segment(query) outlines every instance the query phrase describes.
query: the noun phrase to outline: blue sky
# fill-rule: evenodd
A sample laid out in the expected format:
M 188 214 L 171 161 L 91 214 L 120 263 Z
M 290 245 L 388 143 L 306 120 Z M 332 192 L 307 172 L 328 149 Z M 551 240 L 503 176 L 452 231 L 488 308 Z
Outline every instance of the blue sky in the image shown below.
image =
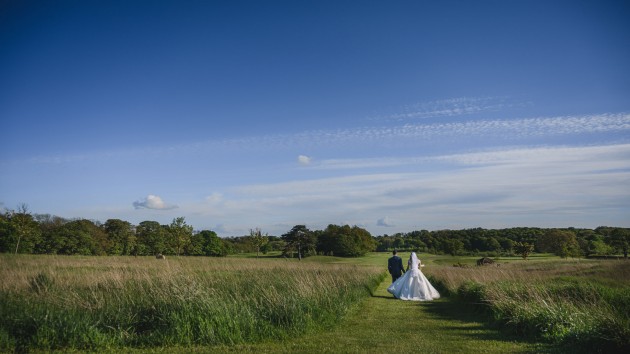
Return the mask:
M 136 224 L 147 219 L 167 223 L 181 215 L 196 229 L 211 229 L 223 236 L 247 234 L 253 227 L 278 236 L 300 223 L 319 230 L 332 223 L 358 225 L 377 235 L 421 229 L 499 228 L 517 226 L 558 227 L 630 226 L 630 20 L 629 1 L 27 1 L 0 1 L 0 207 L 12 209 L 25 202 L 32 212 L 101 220 L 120 218 Z

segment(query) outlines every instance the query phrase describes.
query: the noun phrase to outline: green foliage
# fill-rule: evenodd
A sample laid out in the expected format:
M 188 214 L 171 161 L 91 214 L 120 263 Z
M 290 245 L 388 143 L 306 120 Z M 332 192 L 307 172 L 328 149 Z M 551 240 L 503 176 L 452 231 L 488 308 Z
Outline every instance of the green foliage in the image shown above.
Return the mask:
M 130 255 L 137 252 L 136 249 L 136 236 L 132 229 L 132 226 L 129 222 L 117 219 L 108 219 L 104 225 L 104 229 L 107 234 L 109 244 L 107 245 L 108 249 L 105 251 L 110 255 Z
M 137 243 L 137 255 L 154 255 L 159 253 L 164 254 L 171 254 L 165 250 L 167 250 L 166 243 L 166 232 L 165 228 L 157 222 L 153 221 L 142 221 L 136 229 Z
M 630 230 L 626 229 L 619 228 L 615 228 L 611 233 L 611 242 L 612 246 L 616 248 L 624 254 L 624 258 L 628 258 L 628 251 L 630 248 Z
M 513 247 L 516 254 L 521 256 L 523 259 L 527 259 L 533 251 L 535 246 L 526 242 L 516 242 Z
M 342 231 L 335 235 L 330 235 L 350 226 L 337 226 L 324 230 L 309 230 L 303 225 L 296 225 L 280 238 L 266 235 L 268 242 L 257 246 L 257 241 L 250 235 L 217 239 L 193 233 L 192 226 L 186 224 L 184 217 L 175 218 L 170 225 L 162 225 L 155 221 L 144 221 L 136 226 L 124 220 L 109 219 L 102 226 L 98 221 L 80 220 L 68 220 L 47 214 L 30 214 L 24 205 L 17 211 L 6 211 L 0 215 L 0 253 L 26 253 L 102 255 L 154 255 L 159 253 L 167 255 L 223 255 L 236 253 L 282 251 L 287 256 L 309 257 L 318 254 L 354 256 L 375 250 L 380 251 L 416 251 L 437 254 L 449 254 L 455 256 L 469 255 L 492 257 L 514 255 L 516 244 L 535 244 L 537 252 L 550 252 L 562 257 L 595 256 L 605 256 L 623 253 L 626 258 L 630 245 L 630 229 L 615 227 L 599 227 L 595 229 L 548 229 L 521 227 L 494 230 L 478 228 L 460 230 L 414 231 L 374 237 L 365 237 L 358 230 Z
M 318 251 L 328 255 L 345 256 L 352 256 L 350 257 L 362 256 L 374 249 L 374 242 L 371 236 L 367 230 L 355 226 L 351 227 L 347 225 L 341 226 L 331 224 L 325 229 L 319 237 L 318 244 Z
M 79 255 L 100 255 L 105 253 L 106 246 L 108 242 L 106 233 L 98 226 L 90 220 L 81 219 L 68 222 L 47 232 L 41 247 L 46 253 L 70 255 L 76 254 Z
M 453 256 L 460 255 L 462 255 L 464 250 L 464 243 L 461 241 L 457 239 L 447 239 L 443 241 L 443 246 L 444 252 Z
M 541 252 L 549 252 L 554 254 L 563 258 L 572 257 L 576 257 L 581 255 L 581 251 L 575 235 L 572 231 L 567 230 L 551 229 L 539 237 L 536 243 L 536 248 Z
M 268 235 L 268 234 L 263 235 L 261 230 L 258 228 L 254 229 L 256 230 L 250 230 L 250 237 L 254 246 L 256 249 L 257 256 L 258 258 L 261 248 L 267 244 L 269 240 Z
M 167 230 L 170 237 L 168 242 L 175 251 L 178 256 L 185 250 L 189 248 L 193 231 L 193 227 L 187 224 L 184 217 L 178 217 L 173 219 L 172 223 L 168 226 Z
M 0 252 L 23 253 L 32 253 L 35 251 L 37 244 L 41 242 L 41 231 L 38 224 L 28 210 L 27 205 L 21 205 L 18 211 L 9 211 L 5 214 L 0 216 Z
M 304 225 L 296 225 L 288 232 L 282 235 L 281 239 L 286 243 L 282 253 L 286 256 L 296 253 L 299 258 L 315 255 L 317 250 L 318 234 L 310 230 Z
M 227 255 L 227 251 L 223 241 L 217 235 L 214 231 L 204 230 L 199 233 L 195 236 L 201 239 L 201 243 L 203 255 L 216 257 L 221 256 Z

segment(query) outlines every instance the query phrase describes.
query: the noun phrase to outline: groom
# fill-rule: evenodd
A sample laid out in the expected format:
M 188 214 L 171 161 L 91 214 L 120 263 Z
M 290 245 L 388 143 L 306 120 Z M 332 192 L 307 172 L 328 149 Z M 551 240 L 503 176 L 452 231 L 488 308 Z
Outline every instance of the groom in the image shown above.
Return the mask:
M 397 256 L 397 251 L 395 250 L 393 251 L 393 255 L 392 257 L 388 259 L 388 270 L 392 277 L 392 283 L 396 281 L 401 276 L 404 271 L 402 260 L 401 258 Z

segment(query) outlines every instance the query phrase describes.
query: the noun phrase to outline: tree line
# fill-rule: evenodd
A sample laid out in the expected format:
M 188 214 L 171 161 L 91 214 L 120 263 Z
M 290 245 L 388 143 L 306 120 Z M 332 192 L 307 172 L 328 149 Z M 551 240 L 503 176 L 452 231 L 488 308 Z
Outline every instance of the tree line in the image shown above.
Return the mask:
M 325 230 L 310 230 L 303 225 L 297 225 L 281 236 L 271 236 L 258 229 L 251 229 L 249 235 L 221 238 L 212 230 L 194 231 L 192 226 L 187 224 L 184 217 L 174 218 L 170 224 L 163 225 L 155 221 L 144 221 L 136 225 L 120 219 L 109 219 L 104 223 L 83 219 L 66 219 L 48 214 L 31 214 L 23 204 L 16 210 L 6 210 L 0 214 L 0 253 L 58 254 L 69 255 L 149 255 L 222 256 L 235 253 L 247 252 L 266 253 L 270 251 L 281 251 L 283 256 L 301 258 L 319 254 L 350 257 L 361 256 L 371 251 L 416 251 L 437 254 L 494 256 L 506 255 L 520 255 L 526 258 L 532 252 L 551 253 L 565 257 L 623 254 L 626 258 L 630 247 L 630 229 L 617 227 L 599 227 L 595 229 L 549 229 L 525 227 L 498 229 L 475 228 L 460 230 L 415 231 L 374 237 L 366 230 L 357 226 L 341 225 L 329 225 Z
M 109 219 L 105 223 L 84 219 L 66 219 L 48 214 L 31 214 L 24 205 L 16 210 L 8 210 L 0 214 L 0 253 L 9 253 L 80 255 L 130 255 L 139 256 L 152 255 L 219 256 L 242 252 L 255 252 L 282 251 L 283 256 L 300 258 L 318 254 L 342 256 L 361 256 L 375 249 L 376 243 L 371 235 L 367 230 L 357 227 L 330 225 L 324 230 L 311 231 L 303 225 L 297 225 L 281 237 L 264 235 L 260 229 L 251 230 L 249 235 L 234 237 L 220 238 L 214 231 L 208 230 L 194 231 L 192 226 L 187 224 L 184 217 L 174 218 L 170 224 L 163 225 L 156 221 L 142 221 L 137 226 L 121 219 Z
M 390 235 L 376 236 L 377 251 L 389 251 L 395 249 L 407 251 L 417 251 L 435 254 L 497 256 L 522 255 L 525 259 L 530 252 L 552 253 L 561 257 L 598 256 L 621 254 L 626 258 L 630 247 L 630 229 L 626 228 L 601 226 L 594 229 L 572 228 L 542 228 L 520 227 L 501 229 L 493 229 L 475 228 L 459 230 L 415 231 Z

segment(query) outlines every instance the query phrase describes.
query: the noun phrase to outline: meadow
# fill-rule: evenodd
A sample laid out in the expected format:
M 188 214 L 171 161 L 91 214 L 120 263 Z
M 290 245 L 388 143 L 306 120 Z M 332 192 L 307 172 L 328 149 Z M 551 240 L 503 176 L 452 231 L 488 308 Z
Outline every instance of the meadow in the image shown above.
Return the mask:
M 0 259 L 0 333 L 0 351 L 12 351 L 68 349 L 91 350 L 125 347 L 143 348 L 173 346 L 227 345 L 273 339 L 281 339 L 334 325 L 357 303 L 381 282 L 384 276 L 382 268 L 357 266 L 230 258 L 173 257 L 163 260 L 147 257 L 77 257 L 2 255 Z
M 556 257 L 540 256 L 527 261 L 497 258 L 498 265 L 477 267 L 466 263 L 456 263 L 457 267 L 433 267 L 430 278 L 443 294 L 449 295 L 459 302 L 473 305 L 491 317 L 491 321 L 520 335 L 539 338 L 545 341 L 589 352 L 616 351 L 630 348 L 630 262 L 623 260 L 560 259 Z M 445 259 L 437 259 L 438 264 Z
M 472 352 L 481 345 L 486 352 L 622 352 L 630 347 L 630 262 L 623 260 L 562 259 L 548 255 L 537 255 L 526 261 L 516 257 L 496 258 L 497 265 L 477 267 L 473 257 L 457 257 L 422 254 L 423 270 L 444 296 L 441 300 L 425 303 L 394 301 L 385 289 L 389 282 L 385 267 L 389 253 L 371 253 L 364 257 L 354 258 L 315 256 L 302 260 L 277 258 L 274 253 L 257 259 L 251 254 L 225 258 L 185 257 L 160 260 L 150 257 L 103 257 L 0 255 L 0 351 L 53 350 L 135 351 L 204 352 L 244 351 L 257 352 L 372 352 L 406 350 L 410 344 L 427 352 Z

